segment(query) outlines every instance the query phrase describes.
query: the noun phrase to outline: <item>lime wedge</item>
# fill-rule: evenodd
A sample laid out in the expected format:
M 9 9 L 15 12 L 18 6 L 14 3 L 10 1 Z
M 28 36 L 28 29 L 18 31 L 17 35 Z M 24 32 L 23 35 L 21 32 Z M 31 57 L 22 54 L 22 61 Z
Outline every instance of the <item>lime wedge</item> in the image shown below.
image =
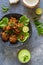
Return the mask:
M 42 13 L 42 9 L 41 8 L 37 8 L 35 12 L 36 12 L 37 15 L 41 15 Z
M 29 31 L 29 27 L 25 26 L 23 28 L 23 32 L 25 32 L 25 33 Z

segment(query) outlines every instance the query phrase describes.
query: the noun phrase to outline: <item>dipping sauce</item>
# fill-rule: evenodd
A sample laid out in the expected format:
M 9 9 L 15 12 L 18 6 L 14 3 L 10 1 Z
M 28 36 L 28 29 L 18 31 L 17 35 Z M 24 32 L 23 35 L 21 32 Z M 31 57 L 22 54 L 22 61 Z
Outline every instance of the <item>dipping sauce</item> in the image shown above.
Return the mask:
M 18 56 L 18 60 L 22 63 L 26 63 L 30 61 L 31 55 L 30 53 L 27 49 L 23 49 L 19 51 Z

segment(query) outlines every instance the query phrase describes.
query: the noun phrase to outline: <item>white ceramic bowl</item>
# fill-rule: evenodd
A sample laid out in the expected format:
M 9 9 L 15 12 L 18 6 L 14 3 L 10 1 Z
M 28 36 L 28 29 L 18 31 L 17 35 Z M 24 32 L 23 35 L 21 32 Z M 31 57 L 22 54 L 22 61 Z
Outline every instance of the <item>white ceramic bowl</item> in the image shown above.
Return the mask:
M 23 0 L 23 4 L 27 7 L 29 8 L 33 8 L 38 5 L 38 4 L 40 0 Z

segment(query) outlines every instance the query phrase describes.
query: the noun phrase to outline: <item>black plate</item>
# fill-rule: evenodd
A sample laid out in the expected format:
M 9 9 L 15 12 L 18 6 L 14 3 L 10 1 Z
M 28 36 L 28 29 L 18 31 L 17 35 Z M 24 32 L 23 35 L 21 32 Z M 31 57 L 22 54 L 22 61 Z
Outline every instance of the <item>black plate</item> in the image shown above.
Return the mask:
M 32 34 L 32 28 L 30 22 L 29 25 L 30 30 L 29 33 L 30 31 L 30 36 L 24 43 L 18 42 L 14 44 L 10 44 L 10 42 L 8 41 L 6 42 L 2 41 L 2 38 L 0 38 L 0 43 L 5 45 L 9 47 L 17 47 L 28 43 L 30 38 Z M 1 20 L 5 17 L 11 18 L 12 17 L 16 17 L 14 18 L 18 19 L 23 15 L 15 13 L 10 13 L 12 14 L 7 14 L 4 16 L 3 16 Z

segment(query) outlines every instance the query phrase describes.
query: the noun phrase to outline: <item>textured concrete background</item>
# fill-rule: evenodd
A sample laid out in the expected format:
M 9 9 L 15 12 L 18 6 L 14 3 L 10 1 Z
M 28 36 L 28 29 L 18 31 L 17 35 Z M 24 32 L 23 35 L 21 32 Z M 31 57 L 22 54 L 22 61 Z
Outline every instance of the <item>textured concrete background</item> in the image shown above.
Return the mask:
M 0 65 L 24 65 L 20 63 L 19 62 L 17 59 L 17 53 L 20 49 L 25 47 L 26 48 L 30 50 L 31 52 L 31 61 L 27 64 L 25 65 L 43 65 L 43 36 L 38 36 L 37 31 L 34 24 L 32 20 L 31 19 L 32 31 L 32 36 L 29 42 L 27 42 L 29 43 L 24 46 L 19 47 L 17 48 L 11 47 L 11 48 L 6 46 L 5 44 L 0 43 Z M 23 5 L 21 1 L 23 1 L 21 0 L 20 1 L 17 5 L 10 5 L 8 0 L 0 0 L 0 20 L 2 17 L 3 16 L 8 13 L 18 13 L 28 15 L 26 16 L 31 17 L 30 14 L 31 10 L 23 6 Z M 11 8 L 9 10 L 7 13 L 3 13 L 1 8 L 3 4 Z M 40 6 L 43 10 L 43 0 L 40 0 L 39 8 Z M 43 23 L 43 13 L 40 19 Z M 1 37 L 0 40 L 1 42 Z

